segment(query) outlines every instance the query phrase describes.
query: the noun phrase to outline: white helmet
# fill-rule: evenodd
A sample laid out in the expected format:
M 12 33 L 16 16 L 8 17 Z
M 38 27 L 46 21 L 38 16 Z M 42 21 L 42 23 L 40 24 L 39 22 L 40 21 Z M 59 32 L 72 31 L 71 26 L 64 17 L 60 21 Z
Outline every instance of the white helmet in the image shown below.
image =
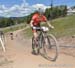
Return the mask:
M 38 8 L 37 12 L 41 14 L 44 14 L 45 10 L 44 12 L 44 9 L 40 8 Z

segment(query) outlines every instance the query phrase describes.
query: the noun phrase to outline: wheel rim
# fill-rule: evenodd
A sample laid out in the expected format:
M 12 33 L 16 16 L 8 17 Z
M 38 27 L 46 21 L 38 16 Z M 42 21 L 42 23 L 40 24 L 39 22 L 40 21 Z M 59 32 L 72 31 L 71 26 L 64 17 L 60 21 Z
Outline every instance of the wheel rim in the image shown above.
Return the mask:
M 51 35 L 47 36 L 45 44 L 43 44 L 44 56 L 49 60 L 56 60 L 56 59 L 58 55 L 58 51 L 56 39 Z

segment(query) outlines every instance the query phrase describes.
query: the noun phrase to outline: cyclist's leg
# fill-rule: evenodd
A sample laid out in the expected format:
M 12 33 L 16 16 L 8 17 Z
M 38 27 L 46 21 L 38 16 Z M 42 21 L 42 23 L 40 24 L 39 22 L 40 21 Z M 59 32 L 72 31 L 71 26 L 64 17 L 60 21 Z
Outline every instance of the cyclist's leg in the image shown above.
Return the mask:
M 36 30 L 32 30 L 33 34 L 33 40 L 35 41 L 36 45 L 36 46 L 34 45 L 32 45 L 32 53 L 35 54 L 37 53 L 35 52 L 36 50 L 35 51 L 36 47 L 37 46 L 38 46 L 38 40 L 37 42 L 38 34 Z
M 36 42 L 37 44 L 37 42 L 38 38 L 37 40 L 38 36 L 38 33 L 36 32 L 33 33 L 34 39 Z
M 2 37 L 3 42 L 5 45 L 5 37 L 3 32 Z
M 0 42 L 2 46 L 4 53 L 5 51 L 4 41 L 3 43 L 1 36 L 0 38 Z
M 36 30 L 33 30 L 33 36 L 36 43 L 37 43 L 37 40 L 38 34 Z

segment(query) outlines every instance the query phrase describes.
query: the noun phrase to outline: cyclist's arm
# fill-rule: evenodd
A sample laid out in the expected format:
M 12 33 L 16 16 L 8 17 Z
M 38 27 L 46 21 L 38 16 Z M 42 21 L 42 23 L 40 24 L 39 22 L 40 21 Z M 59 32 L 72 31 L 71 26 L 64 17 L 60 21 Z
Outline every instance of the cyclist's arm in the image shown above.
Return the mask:
M 37 16 L 35 15 L 33 15 L 31 21 L 30 22 L 30 26 L 33 27 L 33 23 Z
M 33 20 L 30 21 L 30 26 L 33 27 Z
M 52 23 L 50 23 L 47 21 L 46 20 L 47 25 L 51 28 L 53 29 L 55 27 L 50 24 Z
M 54 28 L 54 26 L 53 26 L 48 22 L 46 17 L 44 15 L 43 17 L 44 23 L 45 21 L 50 28 Z

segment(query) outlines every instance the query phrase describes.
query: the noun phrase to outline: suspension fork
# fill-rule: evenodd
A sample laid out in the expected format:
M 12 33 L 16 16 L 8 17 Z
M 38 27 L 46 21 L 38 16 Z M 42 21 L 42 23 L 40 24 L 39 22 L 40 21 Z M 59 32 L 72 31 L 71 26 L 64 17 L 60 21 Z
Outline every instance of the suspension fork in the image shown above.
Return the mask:
M 44 42 L 43 43 L 47 45 L 47 32 L 43 32 L 42 35 L 43 33 L 43 38 Z
M 41 42 L 42 43 L 43 42 L 44 44 L 44 35 L 42 31 L 41 31 L 38 38 L 39 38 L 39 47 L 42 48 Z

